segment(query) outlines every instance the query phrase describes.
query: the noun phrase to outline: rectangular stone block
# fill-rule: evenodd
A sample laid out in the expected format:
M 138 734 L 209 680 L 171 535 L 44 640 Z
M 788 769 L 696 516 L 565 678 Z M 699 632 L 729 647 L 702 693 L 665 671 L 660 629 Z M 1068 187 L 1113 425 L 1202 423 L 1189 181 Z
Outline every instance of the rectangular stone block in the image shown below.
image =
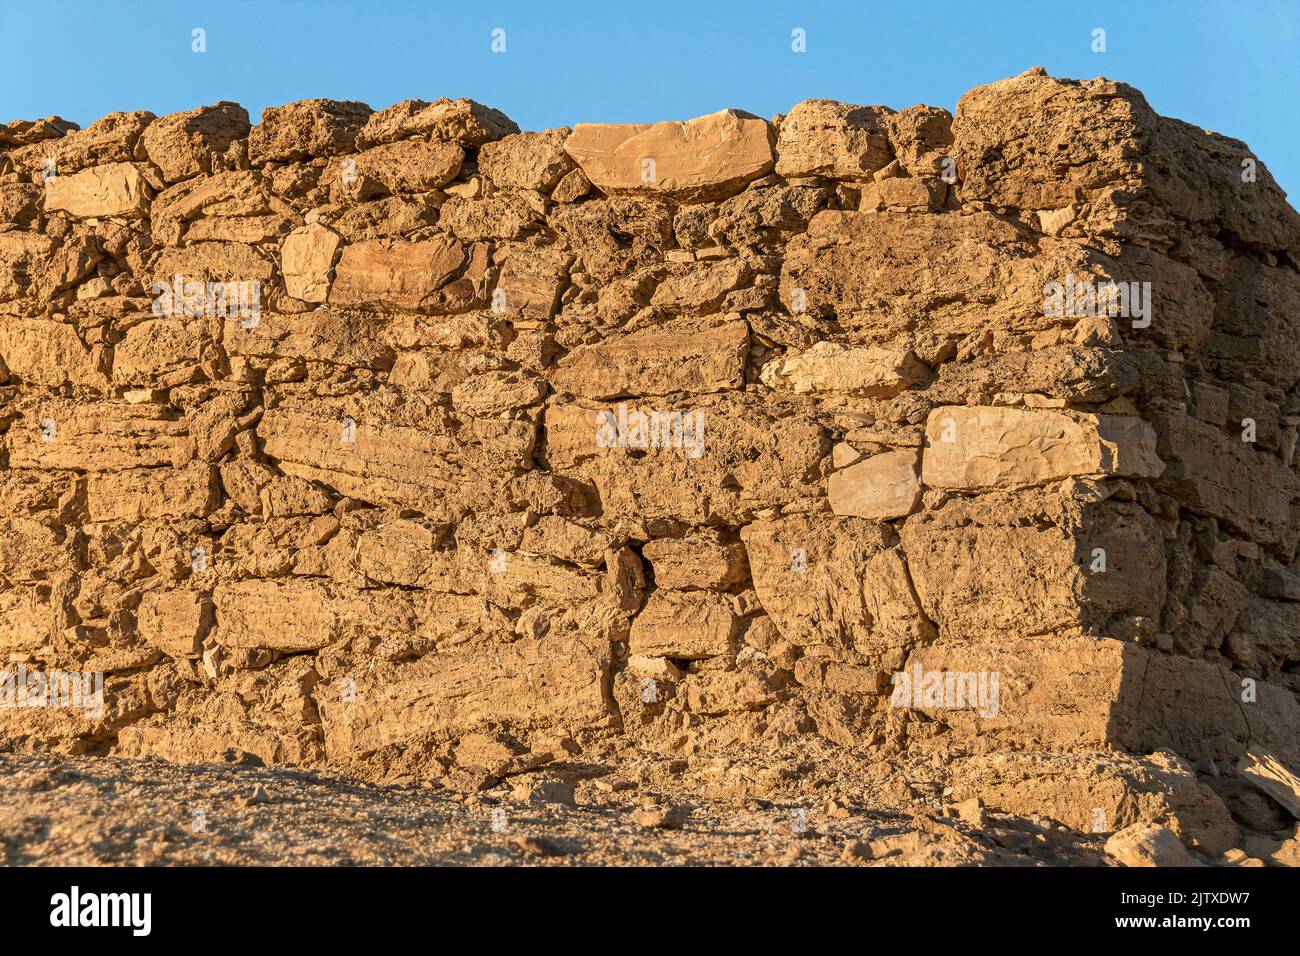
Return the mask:
M 693 660 L 722 656 L 732 651 L 732 643 L 737 631 L 738 620 L 726 596 L 705 592 L 661 590 L 653 592 L 632 625 L 629 646 L 633 653 L 643 656 Z
M 72 324 L 41 319 L 6 316 L 0 319 L 0 362 L 21 379 L 34 385 L 57 387 L 66 383 L 103 388 L 108 382 L 97 356 L 82 341 Z
M 991 708 L 953 707 L 956 697 L 939 703 L 911 700 L 911 705 L 952 727 L 961 737 L 990 737 L 998 747 L 1063 751 L 1117 748 L 1140 754 L 1167 747 L 1190 761 L 1235 761 L 1253 744 L 1268 747 L 1294 763 L 1300 754 L 1295 728 L 1300 725 L 1300 707 L 1290 690 L 1260 680 L 1244 686 L 1240 676 L 1216 665 L 1111 639 L 1066 638 L 963 645 L 936 644 L 916 650 L 905 666 L 912 673 L 997 675 L 996 714 L 986 715 Z M 1242 700 L 1248 689 L 1254 701 Z
M 1183 414 L 1161 414 L 1152 418 L 1159 436 L 1159 451 L 1169 465 L 1161 477 L 1161 485 L 1190 509 L 1219 519 L 1256 542 L 1290 557 L 1300 539 L 1300 525 L 1294 510 L 1300 499 L 1300 478 L 1276 456 L 1241 440 L 1240 429 L 1230 432 Z
M 293 653 L 317 650 L 335 641 L 364 634 L 375 636 L 387 634 L 409 636 L 417 628 L 417 616 L 411 599 L 407 594 L 390 589 L 382 591 L 349 591 L 308 579 L 248 580 L 220 585 L 214 592 L 219 643 L 226 647 L 264 649 Z
M 194 658 L 201 654 L 203 640 L 213 621 L 213 609 L 209 597 L 202 592 L 191 590 L 152 590 L 144 595 L 136 612 L 137 624 L 140 634 L 147 642 L 169 656 L 177 658 Z
M 1028 487 L 1073 476 L 1113 476 L 1158 477 L 1164 465 L 1156 454 L 1156 435 L 1150 425 L 1135 417 L 1119 415 L 1095 415 L 1054 410 L 985 406 L 949 406 L 932 409 L 926 425 L 927 443 L 922 462 L 922 481 L 927 487 L 965 489 Z
M 587 398 L 610 399 L 622 396 L 657 396 L 677 393 L 696 394 L 736 388 L 743 384 L 745 364 L 748 352 L 748 327 L 743 321 L 730 321 L 706 330 L 692 329 L 678 332 L 657 330 L 636 333 L 575 349 L 559 361 L 551 376 L 552 384 L 560 391 Z
M 696 525 L 714 522 L 743 523 L 756 511 L 801 497 L 824 495 L 819 467 L 830 447 L 823 430 L 815 421 L 783 416 L 755 398 L 703 396 L 690 403 L 660 399 L 588 407 L 557 402 L 545 408 L 546 461 L 554 472 L 593 483 L 597 487 L 606 518 L 672 518 Z
M 216 466 L 195 461 L 184 469 L 154 468 L 95 474 L 87 480 L 87 507 L 91 521 L 139 521 L 153 519 L 203 518 L 219 506 L 221 495 Z
M 453 276 L 465 261 L 465 250 L 458 241 L 447 235 L 425 241 L 415 242 L 386 239 L 367 240 L 345 246 L 335 268 L 335 278 L 329 293 L 329 301 L 336 305 L 381 305 L 401 309 L 417 309 L 429 302 L 436 291 Z
M 1042 489 L 987 493 L 972 499 L 952 498 L 937 509 L 914 514 L 899 531 L 911 578 L 927 616 L 935 622 L 944 641 L 977 641 L 1083 631 L 1109 636 L 1151 633 L 1161 617 L 1166 597 L 1166 558 L 1157 525 L 1144 509 L 1135 503 L 1074 497 L 1068 483 Z
M 825 645 L 849 649 L 876 660 L 901 655 L 915 645 L 933 639 L 933 627 L 924 617 L 903 556 L 891 527 L 861 518 L 823 515 L 792 515 L 777 519 L 755 521 L 741 530 L 755 587 L 761 603 L 784 639 L 801 646 Z
M 901 449 L 867 457 L 831 474 L 826 491 L 834 514 L 884 520 L 908 516 L 920 506 L 922 492 L 919 473 L 921 453 L 913 449 Z
M 55 175 L 45 181 L 45 210 L 64 210 L 77 218 L 95 218 L 137 215 L 145 203 L 144 180 L 137 168 L 129 163 L 112 163 L 65 175 Z
M 451 653 L 429 655 L 407 666 L 377 669 L 370 675 L 357 675 L 357 699 L 351 703 L 330 697 L 320 700 L 327 756 L 336 759 L 366 754 L 382 747 L 428 734 L 460 735 L 493 723 L 509 722 L 522 729 L 562 726 L 567 730 L 607 727 L 614 713 L 610 689 L 610 660 L 607 642 L 578 638 L 522 640 L 509 644 L 479 644 Z
M 160 405 L 133 405 L 126 402 L 89 402 L 64 399 L 48 399 L 24 409 L 20 418 L 11 425 L 3 440 L 9 448 L 9 467 L 24 469 L 63 469 L 92 472 L 170 465 L 175 461 L 183 463 L 191 457 L 185 425 L 178 411 Z

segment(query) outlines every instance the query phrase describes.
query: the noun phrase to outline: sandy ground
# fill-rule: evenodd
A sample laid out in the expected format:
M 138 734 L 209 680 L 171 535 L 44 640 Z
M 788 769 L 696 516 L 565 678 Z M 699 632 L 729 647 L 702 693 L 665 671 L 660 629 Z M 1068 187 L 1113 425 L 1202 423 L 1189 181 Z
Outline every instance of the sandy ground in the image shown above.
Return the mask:
M 1106 865 L 1102 839 L 1043 822 L 992 813 L 982 827 L 953 818 L 832 802 L 824 805 L 761 800 L 695 801 L 608 776 L 571 787 L 503 785 L 480 793 L 459 793 L 422 784 L 386 786 L 310 771 L 230 764 L 178 766 L 152 760 L 0 755 L 0 865 L 1011 865 Z

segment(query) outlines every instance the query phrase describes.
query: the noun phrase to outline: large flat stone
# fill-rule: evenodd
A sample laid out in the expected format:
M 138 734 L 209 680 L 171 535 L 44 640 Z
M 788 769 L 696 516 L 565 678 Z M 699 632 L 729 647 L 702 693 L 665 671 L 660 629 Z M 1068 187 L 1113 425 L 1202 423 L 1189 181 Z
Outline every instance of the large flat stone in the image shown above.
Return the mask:
M 337 692 L 320 700 L 328 757 L 339 758 L 364 754 L 390 744 L 430 734 L 462 734 L 493 724 L 508 723 L 522 730 L 561 726 L 567 730 L 607 727 L 614 713 L 609 693 L 610 653 L 606 642 L 564 638 L 475 646 L 447 654 L 430 654 L 410 666 L 376 671 L 372 676 L 358 674 L 356 701 L 339 701 Z
M 441 236 L 430 240 L 414 242 L 387 239 L 367 240 L 346 246 L 335 268 L 335 278 L 329 293 L 329 302 L 338 305 L 378 305 L 401 309 L 416 309 L 428 303 L 435 292 L 453 276 L 465 260 L 464 248 L 452 237 Z
M 608 193 L 642 190 L 662 192 L 679 199 L 720 199 L 738 192 L 745 184 L 774 169 L 771 129 L 765 120 L 732 110 L 724 110 L 684 122 L 672 121 L 655 124 L 576 124 L 564 147 L 594 185 Z
M 884 520 L 907 516 L 916 510 L 921 501 L 921 486 L 919 472 L 921 452 L 914 449 L 900 449 L 868 457 L 833 473 L 828 480 L 828 499 L 835 514 Z
M 923 615 L 902 552 L 890 527 L 866 519 L 820 515 L 792 515 L 784 518 L 752 522 L 741 531 L 759 600 L 785 639 L 802 646 L 824 645 L 849 649 L 876 659 L 896 656 L 933 636 L 933 628 Z
M 129 163 L 113 163 L 66 175 L 56 175 L 45 181 L 45 207 L 47 211 L 61 210 L 79 218 L 96 218 L 118 216 L 133 216 L 139 214 L 146 200 L 143 177 L 135 166 Z
M 636 333 L 593 345 L 579 347 L 559 361 L 551 376 L 552 384 L 559 390 L 587 398 L 610 399 L 625 396 L 657 396 L 678 393 L 692 394 L 727 390 L 743 385 L 745 364 L 748 352 L 748 327 L 743 321 L 730 321 L 704 331 L 696 329 L 677 332 L 654 330 Z
M 912 578 L 927 616 L 936 623 L 944 641 L 979 640 L 1073 632 L 1082 629 L 1099 636 L 1120 631 L 1151 634 L 1162 613 L 1166 595 L 1166 559 L 1157 523 L 1135 503 L 1075 499 L 1060 485 L 1011 493 L 990 492 L 971 499 L 953 498 L 937 509 L 915 514 L 904 523 L 900 533 Z
M 1041 484 L 1073 476 L 1111 476 L 1158 477 L 1164 467 L 1156 452 L 1156 435 L 1151 426 L 1138 418 L 1120 415 L 1097 415 L 1050 410 L 991 406 L 937 407 L 930 412 L 926 427 L 927 443 L 922 460 L 922 481 L 928 487 L 961 489 L 1008 488 Z
M 829 342 L 820 342 L 805 351 L 790 353 L 764 366 L 760 374 L 761 381 L 774 388 L 783 388 L 798 393 L 839 393 L 874 398 L 893 397 L 924 378 L 926 370 L 909 349 L 892 349 L 873 347 L 849 348 Z
M 729 654 L 739 621 L 725 596 L 704 592 L 671 591 L 660 589 L 652 593 L 641 612 L 633 622 L 628 646 L 633 653 L 645 656 L 679 659 L 705 659 Z

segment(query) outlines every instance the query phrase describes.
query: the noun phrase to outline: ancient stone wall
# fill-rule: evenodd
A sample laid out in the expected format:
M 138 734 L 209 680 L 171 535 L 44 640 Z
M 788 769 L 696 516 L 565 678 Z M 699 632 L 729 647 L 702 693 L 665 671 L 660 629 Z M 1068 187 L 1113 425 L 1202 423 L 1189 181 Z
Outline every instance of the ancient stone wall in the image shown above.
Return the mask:
M 775 746 L 818 735 L 873 760 L 924 748 L 954 748 L 972 760 L 1029 759 L 1165 748 L 1196 764 L 1234 760 L 1252 745 L 1300 760 L 1300 487 L 1295 450 L 1300 414 L 1300 219 L 1246 144 L 1155 115 L 1135 89 L 1107 81 L 1061 81 L 1036 70 L 965 94 L 955 113 L 804 101 L 771 122 L 729 110 L 677 124 L 593 125 L 523 134 L 505 115 L 469 101 L 407 102 L 376 112 L 357 102 L 309 101 L 266 110 L 257 126 L 232 102 L 165 117 L 117 112 L 80 131 L 56 119 L 0 127 L 0 642 L 9 671 L 104 673 L 104 709 L 0 708 L 0 738 L 9 744 L 198 761 L 242 749 L 271 762 L 379 767 L 428 776 L 629 747 L 676 755 Z M 988 785 L 1014 791 L 1026 770 L 1001 765 Z

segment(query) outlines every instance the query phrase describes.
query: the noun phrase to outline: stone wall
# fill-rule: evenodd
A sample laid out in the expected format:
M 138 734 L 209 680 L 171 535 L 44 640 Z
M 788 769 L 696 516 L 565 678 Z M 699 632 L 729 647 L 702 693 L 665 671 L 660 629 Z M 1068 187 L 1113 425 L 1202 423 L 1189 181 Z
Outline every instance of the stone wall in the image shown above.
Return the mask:
M 405 102 L 377 112 L 358 102 L 309 101 L 268 109 L 257 126 L 232 102 L 165 117 L 117 112 L 81 131 L 56 118 L 0 127 L 0 649 L 12 670 L 104 673 L 104 709 L 0 708 L 4 744 L 199 761 L 242 749 L 270 762 L 394 768 L 436 778 L 457 766 L 526 766 L 544 753 L 598 754 L 630 746 L 669 755 L 776 746 L 816 734 L 877 760 L 919 748 L 956 747 L 968 755 L 1175 751 L 1190 761 L 1233 760 L 1251 745 L 1300 759 L 1300 480 L 1294 455 L 1300 416 L 1300 219 L 1246 144 L 1155 115 L 1136 90 L 1110 81 L 1064 82 L 1037 70 L 965 94 L 955 113 L 805 101 L 771 122 L 729 110 L 681 123 L 593 125 L 531 133 L 477 102 Z M 918 670 L 996 681 L 997 698 L 977 706 L 899 689 Z

